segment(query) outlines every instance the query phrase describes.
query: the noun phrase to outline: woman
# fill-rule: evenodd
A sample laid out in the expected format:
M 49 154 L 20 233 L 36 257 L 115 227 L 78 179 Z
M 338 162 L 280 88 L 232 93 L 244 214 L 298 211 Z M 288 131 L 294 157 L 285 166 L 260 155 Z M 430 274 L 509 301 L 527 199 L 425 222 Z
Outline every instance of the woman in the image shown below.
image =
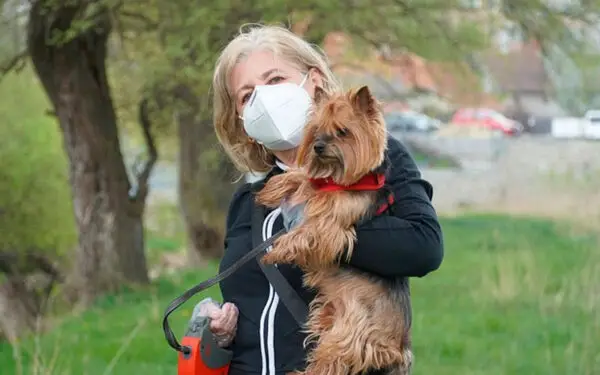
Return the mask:
M 315 88 L 319 87 L 330 93 L 340 89 L 322 54 L 293 33 L 279 27 L 261 26 L 242 32 L 224 49 L 217 63 L 214 75 L 214 124 L 220 142 L 240 171 L 268 172 L 266 179 L 294 165 L 294 156 Z M 225 305 L 209 305 L 205 311 L 211 319 L 211 330 L 221 346 L 233 350 L 230 375 L 248 374 L 281 375 L 303 368 L 306 354 L 303 345 L 304 336 L 295 320 L 280 300 L 256 261 L 251 261 L 220 285 Z M 384 277 L 395 278 L 422 277 L 440 266 L 443 256 L 442 232 L 435 212 L 431 204 L 432 186 L 420 177 L 420 172 L 402 144 L 390 137 L 388 154 L 392 167 L 388 181 L 396 197 L 391 215 L 377 216 L 357 227 L 357 243 L 349 265 Z M 220 266 L 222 271 L 252 249 L 251 219 L 255 206 L 250 184 L 246 184 L 235 193 L 230 205 L 226 226 L 225 252 Z M 315 296 L 302 287 L 302 271 L 292 265 L 279 265 L 278 269 L 307 304 Z M 280 208 L 266 213 L 262 223 L 263 241 L 284 227 Z

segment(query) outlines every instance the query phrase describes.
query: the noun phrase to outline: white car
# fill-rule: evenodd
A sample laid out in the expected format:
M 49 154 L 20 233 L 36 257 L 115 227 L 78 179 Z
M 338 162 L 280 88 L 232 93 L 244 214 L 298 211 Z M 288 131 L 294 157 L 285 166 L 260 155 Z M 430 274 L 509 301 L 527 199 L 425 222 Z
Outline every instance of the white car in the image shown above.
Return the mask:
M 600 110 L 589 110 L 585 113 L 584 118 L 588 121 L 584 129 L 584 137 L 590 139 L 600 139 Z

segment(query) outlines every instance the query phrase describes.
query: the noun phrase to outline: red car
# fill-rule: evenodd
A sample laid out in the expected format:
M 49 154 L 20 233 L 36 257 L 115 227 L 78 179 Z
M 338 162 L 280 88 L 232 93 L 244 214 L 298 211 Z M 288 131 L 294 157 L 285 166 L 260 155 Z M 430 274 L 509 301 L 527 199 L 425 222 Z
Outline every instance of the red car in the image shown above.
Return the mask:
M 522 130 L 522 126 L 517 122 L 510 119 L 495 110 L 483 108 L 463 108 L 456 111 L 452 118 L 451 123 L 458 125 L 471 126 L 480 126 L 492 130 L 498 130 L 507 135 L 516 135 Z

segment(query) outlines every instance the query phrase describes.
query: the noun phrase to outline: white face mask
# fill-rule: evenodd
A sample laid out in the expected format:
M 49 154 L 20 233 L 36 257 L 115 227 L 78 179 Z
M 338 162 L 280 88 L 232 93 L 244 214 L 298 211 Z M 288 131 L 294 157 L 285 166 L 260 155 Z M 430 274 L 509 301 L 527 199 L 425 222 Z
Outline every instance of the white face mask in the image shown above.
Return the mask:
M 300 85 L 289 83 L 256 86 L 243 111 L 243 122 L 246 133 L 252 138 L 269 149 L 275 151 L 288 150 L 297 147 L 300 143 L 304 127 L 307 121 L 308 113 L 312 105 L 312 99 L 308 93 L 303 87 L 309 75 L 305 75 Z

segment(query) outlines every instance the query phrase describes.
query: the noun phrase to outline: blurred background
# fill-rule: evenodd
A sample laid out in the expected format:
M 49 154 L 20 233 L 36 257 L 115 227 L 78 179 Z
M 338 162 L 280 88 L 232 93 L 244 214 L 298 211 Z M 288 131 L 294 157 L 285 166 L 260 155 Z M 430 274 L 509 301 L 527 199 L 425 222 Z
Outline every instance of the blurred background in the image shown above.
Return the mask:
M 223 227 L 229 199 L 239 184 L 260 178 L 259 174 L 240 176 L 222 153 L 212 128 L 210 80 L 217 55 L 244 23 L 282 24 L 321 48 L 345 87 L 368 84 L 383 103 L 389 132 L 407 145 L 425 177 L 434 185 L 434 203 L 444 228 L 446 257 L 439 271 L 413 281 L 415 374 L 545 374 L 600 375 L 600 137 L 600 0 L 488 0 L 256 1 L 76 0 L 68 1 L 0 0 L 0 374 L 174 374 L 177 354 L 165 344 L 161 327 L 162 313 L 169 301 L 196 283 L 215 274 L 223 249 Z M 180 337 L 194 303 L 206 295 L 221 298 L 217 287 L 183 306 L 171 320 Z

